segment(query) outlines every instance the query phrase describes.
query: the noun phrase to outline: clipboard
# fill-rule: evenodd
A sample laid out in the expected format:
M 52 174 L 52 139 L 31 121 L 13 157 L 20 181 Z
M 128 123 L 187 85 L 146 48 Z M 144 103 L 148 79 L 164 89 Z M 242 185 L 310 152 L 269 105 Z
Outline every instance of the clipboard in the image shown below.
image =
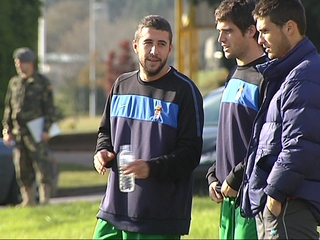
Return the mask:
M 27 122 L 26 124 L 30 132 L 34 139 L 37 143 L 41 141 L 41 137 L 43 130 L 45 117 L 40 117 Z M 49 136 L 52 137 L 53 137 L 60 134 L 61 132 L 60 128 L 57 122 L 54 122 L 50 127 L 49 132 Z

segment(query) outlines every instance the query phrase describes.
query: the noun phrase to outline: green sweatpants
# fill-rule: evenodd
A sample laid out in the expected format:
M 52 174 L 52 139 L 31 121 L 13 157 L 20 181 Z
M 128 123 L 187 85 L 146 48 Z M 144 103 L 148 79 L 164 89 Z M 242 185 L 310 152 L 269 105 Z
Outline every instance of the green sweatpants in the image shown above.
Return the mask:
M 158 235 L 146 234 L 131 232 L 123 231 L 115 228 L 114 226 L 107 222 L 101 219 L 98 219 L 96 225 L 93 237 L 93 239 L 113 239 L 134 240 L 138 240 L 142 239 L 149 240 L 179 240 L 181 236 L 179 235 Z
M 256 223 L 254 218 L 250 219 L 244 218 L 240 215 L 240 208 L 235 208 L 235 198 L 224 198 L 224 201 L 222 202 L 220 215 L 219 238 L 222 239 L 258 239 L 256 227 Z

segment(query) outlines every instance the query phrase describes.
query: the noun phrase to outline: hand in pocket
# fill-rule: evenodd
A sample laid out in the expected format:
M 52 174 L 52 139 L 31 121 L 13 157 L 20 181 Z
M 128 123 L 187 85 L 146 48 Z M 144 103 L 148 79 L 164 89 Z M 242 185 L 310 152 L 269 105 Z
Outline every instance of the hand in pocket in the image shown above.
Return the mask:
M 281 202 L 278 201 L 269 196 L 268 195 L 266 205 L 270 212 L 277 217 L 278 216 L 280 215 L 282 206 Z

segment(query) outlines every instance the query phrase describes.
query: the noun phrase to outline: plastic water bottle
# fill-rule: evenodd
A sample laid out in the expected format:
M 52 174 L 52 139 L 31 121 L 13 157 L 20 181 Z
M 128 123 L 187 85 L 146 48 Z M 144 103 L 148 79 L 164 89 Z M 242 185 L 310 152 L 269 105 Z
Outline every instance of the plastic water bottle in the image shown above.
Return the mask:
M 130 192 L 134 191 L 135 181 L 133 172 L 132 174 L 126 174 L 128 175 L 123 174 L 123 166 L 127 165 L 129 163 L 134 161 L 134 156 L 131 149 L 131 145 L 122 145 L 124 146 L 120 146 L 120 151 L 118 154 L 118 161 L 119 181 L 119 188 L 121 192 Z

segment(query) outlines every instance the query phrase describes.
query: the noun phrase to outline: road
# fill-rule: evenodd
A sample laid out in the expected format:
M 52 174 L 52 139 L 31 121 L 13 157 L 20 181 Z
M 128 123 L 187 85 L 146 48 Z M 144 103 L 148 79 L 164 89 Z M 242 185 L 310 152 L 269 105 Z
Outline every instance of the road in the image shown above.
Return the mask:
M 86 151 L 83 152 L 79 151 L 53 151 L 53 153 L 58 163 L 66 163 L 77 164 L 85 166 L 93 166 L 93 156 L 94 152 L 90 152 Z
M 101 200 L 103 198 L 103 194 L 95 194 L 91 195 L 76 196 L 64 197 L 55 197 L 50 199 L 50 203 L 52 204 L 69 203 L 79 201 L 86 201 L 93 202 Z
M 93 152 L 89 152 L 85 151 L 86 152 L 72 151 L 53 151 L 53 153 L 58 163 L 63 163 L 78 164 L 80 165 L 93 167 L 92 161 L 93 157 Z M 61 197 L 50 198 L 50 202 L 53 204 L 66 203 L 77 201 L 97 201 L 102 199 L 103 195 L 104 194 L 99 194 L 95 193 L 95 194 L 79 196 Z

